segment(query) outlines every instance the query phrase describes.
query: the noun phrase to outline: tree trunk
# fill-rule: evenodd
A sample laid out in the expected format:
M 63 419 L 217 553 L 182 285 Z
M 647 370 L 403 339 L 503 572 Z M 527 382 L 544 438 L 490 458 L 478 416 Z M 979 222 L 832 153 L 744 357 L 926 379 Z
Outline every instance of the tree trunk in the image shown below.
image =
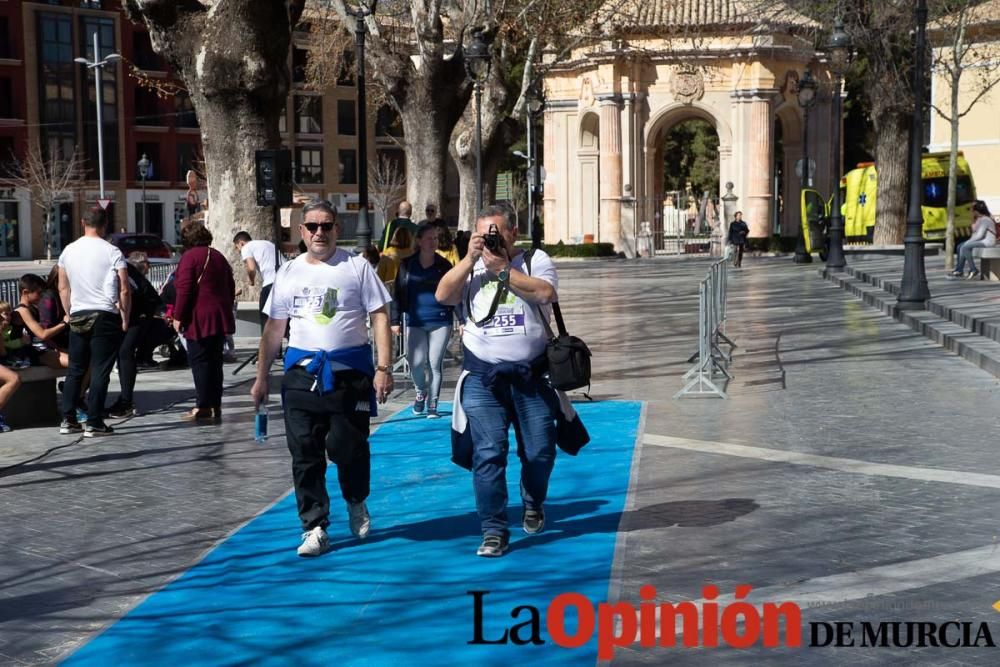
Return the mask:
M 482 112 L 483 206 L 494 204 L 499 161 L 513 143 L 516 121 L 505 113 L 509 93 L 503 85 L 492 80 L 484 89 Z M 458 171 L 460 188 L 459 229 L 472 230 L 478 213 L 476 209 L 476 114 L 474 96 L 461 120 L 456 124 L 449 147 L 449 151 Z
M 280 147 L 278 121 L 289 91 L 288 55 L 292 28 L 301 12 L 303 0 L 218 0 L 214 2 L 187 0 L 128 0 L 125 7 L 133 20 L 141 19 L 149 30 L 153 48 L 170 62 L 190 93 L 199 121 L 206 160 L 209 211 L 208 226 L 214 237 L 213 245 L 229 257 L 242 299 L 255 298 L 256 290 L 249 289 L 246 273 L 231 241 L 236 231 L 247 230 L 254 238 L 273 239 L 271 209 L 256 206 L 255 150 Z
M 883 244 L 887 245 L 902 244 L 904 235 L 906 218 L 908 171 L 908 140 L 909 116 L 903 113 L 891 110 L 882 113 L 878 123 L 875 156 L 877 168 L 877 184 L 876 223 L 873 242 L 878 245 Z
M 405 140 L 406 176 L 407 199 L 412 204 L 414 211 L 423 211 L 426 204 L 430 202 L 437 204 L 439 211 L 444 212 L 445 177 L 448 155 L 448 141 L 451 130 L 440 122 L 440 114 L 434 107 L 431 98 L 410 98 L 400 112 Z
M 959 141 L 959 124 L 960 120 L 959 103 L 960 82 L 963 69 L 957 68 L 952 78 L 950 102 L 951 103 L 949 161 L 947 201 L 947 224 L 945 236 L 945 269 L 950 272 L 954 269 L 955 253 L 955 213 L 957 198 L 957 157 Z

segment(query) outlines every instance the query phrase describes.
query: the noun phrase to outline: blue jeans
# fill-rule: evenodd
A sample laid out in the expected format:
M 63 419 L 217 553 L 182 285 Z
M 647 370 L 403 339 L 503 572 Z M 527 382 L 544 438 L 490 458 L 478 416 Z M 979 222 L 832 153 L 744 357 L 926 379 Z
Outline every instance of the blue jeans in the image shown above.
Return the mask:
M 957 245 L 956 251 L 958 255 L 958 262 L 956 267 L 956 271 L 962 273 L 967 260 L 970 265 L 970 271 L 974 272 L 977 271 L 972 252 L 975 248 L 981 248 L 986 247 L 985 241 L 966 241 Z
M 483 535 L 503 535 L 508 533 L 506 468 L 509 445 L 508 430 L 513 423 L 521 465 L 521 494 L 525 508 L 538 509 L 544 503 L 556 453 L 556 430 L 554 416 L 558 407 L 558 398 L 554 390 L 541 378 L 525 383 L 505 377 L 499 377 L 493 388 L 484 388 L 479 375 L 471 374 L 464 381 L 461 401 L 468 418 L 473 442 L 473 484 Z

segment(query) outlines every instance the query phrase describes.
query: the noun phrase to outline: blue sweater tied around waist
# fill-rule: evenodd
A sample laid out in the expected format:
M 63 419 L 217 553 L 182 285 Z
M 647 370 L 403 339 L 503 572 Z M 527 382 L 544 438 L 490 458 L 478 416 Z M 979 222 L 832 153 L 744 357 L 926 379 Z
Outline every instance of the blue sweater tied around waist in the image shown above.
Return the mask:
M 330 363 L 336 363 L 361 372 L 373 381 L 375 373 L 372 348 L 370 344 L 328 351 L 316 351 L 290 347 L 285 351 L 284 364 L 286 373 L 307 358 L 310 362 L 302 367 L 317 379 L 317 390 L 320 395 L 333 391 L 335 384 L 335 370 Z M 373 384 L 370 394 L 370 416 L 377 416 L 377 402 Z

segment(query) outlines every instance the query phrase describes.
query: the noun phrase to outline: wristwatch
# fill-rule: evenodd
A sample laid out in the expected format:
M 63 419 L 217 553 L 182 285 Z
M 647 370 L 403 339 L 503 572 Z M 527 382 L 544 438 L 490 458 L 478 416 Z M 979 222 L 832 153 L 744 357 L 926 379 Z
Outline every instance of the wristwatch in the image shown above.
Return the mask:
M 375 370 L 377 371 L 375 372 L 386 372 L 386 374 L 389 370 L 389 366 L 376 366 Z
M 505 285 L 509 284 L 510 273 L 509 271 L 510 267 L 508 266 L 501 270 L 498 274 L 498 280 Z

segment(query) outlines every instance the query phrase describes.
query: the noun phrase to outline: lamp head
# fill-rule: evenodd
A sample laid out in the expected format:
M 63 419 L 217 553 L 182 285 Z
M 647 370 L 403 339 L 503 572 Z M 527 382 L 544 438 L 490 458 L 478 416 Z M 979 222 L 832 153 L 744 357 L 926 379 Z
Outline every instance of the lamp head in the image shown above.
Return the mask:
M 111 63 L 119 60 L 123 57 L 117 53 L 111 53 L 103 59 L 102 63 Z
M 521 151 L 517 150 L 518 151 L 513 151 L 513 155 L 514 155 L 523 159 L 529 160 L 531 159 L 528 155 Z
M 485 82 L 489 75 L 491 64 L 490 44 L 484 34 L 484 30 L 480 28 L 473 31 L 472 39 L 469 45 L 464 50 L 465 65 L 467 74 L 473 81 L 481 84 Z
M 816 81 L 809 69 L 806 69 L 799 81 L 796 91 L 799 105 L 804 108 L 811 107 L 815 100 L 817 85 Z
M 527 100 L 528 110 L 531 115 L 536 116 L 541 112 L 544 107 L 544 94 L 540 82 L 536 80 L 531 86 L 528 91 Z
M 146 179 L 148 172 L 150 164 L 146 154 L 143 154 L 137 165 L 139 170 L 140 175 L 142 179 Z
M 91 65 L 91 62 L 84 58 L 80 57 L 74 59 L 74 62 L 79 64 L 86 65 Z
M 834 27 L 826 46 L 830 60 L 831 69 L 835 75 L 839 77 L 843 75 L 847 68 L 850 52 L 850 39 L 845 30 L 842 19 L 839 15 L 836 19 Z

